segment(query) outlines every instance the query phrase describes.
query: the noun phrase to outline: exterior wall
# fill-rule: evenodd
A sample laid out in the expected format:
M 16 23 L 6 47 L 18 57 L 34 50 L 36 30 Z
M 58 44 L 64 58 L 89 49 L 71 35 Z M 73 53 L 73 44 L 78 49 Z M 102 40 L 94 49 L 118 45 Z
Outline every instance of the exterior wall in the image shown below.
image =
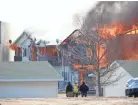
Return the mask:
M 29 57 L 31 56 L 30 49 L 28 46 L 30 45 L 30 40 L 29 39 L 25 41 L 21 44 L 22 49 L 23 47 L 22 54 L 22 61 L 29 61 Z M 25 50 L 23 49 L 26 49 L 26 55 L 24 55 Z M 24 39 L 23 37 L 22 41 Z
M 0 29 L 1 28 L 0 32 L 1 30 L 0 34 L 1 32 L 1 40 L 0 49 L 1 53 L 0 57 L 0 61 L 9 61 L 9 50 L 8 46 L 9 36 L 9 24 L 4 22 L 1 22 L 0 26 L 1 25 Z
M 103 91 L 103 95 L 107 97 L 114 96 L 125 96 L 125 92 L 126 84 L 128 79 L 132 78 L 132 76 L 125 70 L 121 67 L 119 67 L 116 71 L 113 78 L 112 79 L 112 80 L 117 77 L 117 73 L 119 75 L 121 73 L 123 73 L 124 77 L 123 77 L 118 81 L 114 83 L 104 87 Z
M 26 57 L 22 57 L 22 61 L 28 61 L 30 60 Z
M 73 71 L 69 66 L 65 66 L 65 68 L 61 67 L 63 66 L 53 66 L 57 71 L 58 73 L 64 77 L 64 71 L 65 73 L 65 81 L 68 82 L 70 82 L 68 81 L 75 83 L 73 82 L 77 81 L 77 77 L 75 76 L 77 76 L 77 72 Z M 65 72 L 64 70 L 65 69 Z
M 0 46 L 0 53 L 1 51 L 0 56 L 0 61 L 14 61 L 14 53 L 15 55 L 14 51 L 10 50 L 9 49 L 9 40 L 13 40 L 12 41 L 16 39 L 23 30 L 23 28 L 19 26 L 17 26 L 14 24 L 9 23 L 5 22 L 1 22 L 0 25 L 0 43 L 1 41 Z
M 57 97 L 58 93 L 58 86 L 57 82 L 0 82 L 0 98 L 42 98 L 53 97 Z
M 78 82 L 78 75 L 76 71 L 70 70 L 72 69 L 68 66 L 65 66 L 65 77 L 64 76 L 64 70 L 62 66 L 53 66 L 60 75 L 64 78 L 66 79 L 64 80 L 66 81 L 59 81 L 59 90 L 64 90 L 66 85 L 67 85 L 68 82 L 71 82 L 73 85 L 77 80 Z

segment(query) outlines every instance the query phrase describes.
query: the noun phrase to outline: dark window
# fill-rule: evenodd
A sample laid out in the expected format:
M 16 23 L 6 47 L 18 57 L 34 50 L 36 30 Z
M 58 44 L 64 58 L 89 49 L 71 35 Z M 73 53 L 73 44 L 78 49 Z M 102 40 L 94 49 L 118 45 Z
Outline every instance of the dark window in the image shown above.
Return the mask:
M 68 78 L 69 81 L 69 74 L 71 73 L 67 72 Z
M 21 48 L 19 46 L 18 48 L 18 56 L 20 56 L 21 52 Z
M 62 77 L 64 77 L 64 72 L 62 72 Z
M 26 56 L 27 54 L 27 50 L 28 49 L 24 48 L 24 52 L 23 56 Z
M 64 77 L 67 82 L 67 72 L 65 72 L 65 77 Z
M 21 48 L 19 46 L 15 52 L 15 56 L 21 56 L 22 52 L 21 54 Z

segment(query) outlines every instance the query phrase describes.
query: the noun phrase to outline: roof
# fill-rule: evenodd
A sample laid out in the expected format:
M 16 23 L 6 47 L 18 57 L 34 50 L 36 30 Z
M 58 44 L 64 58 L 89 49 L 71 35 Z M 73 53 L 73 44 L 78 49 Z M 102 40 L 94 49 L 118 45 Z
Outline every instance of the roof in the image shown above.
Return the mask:
M 58 45 L 56 41 L 57 40 L 53 40 L 49 41 L 50 42 L 46 45 Z M 61 40 L 59 40 L 59 44 L 61 44 Z
M 36 45 L 41 47 L 45 47 L 49 42 L 50 41 L 40 40 L 38 41 L 37 41 Z
M 65 41 L 66 43 L 66 40 L 71 38 L 72 40 L 72 37 L 75 38 L 79 36 L 79 34 L 77 32 L 81 33 L 82 32 L 78 29 L 77 29 L 73 31 L 67 38 L 62 41 L 61 46 Z M 77 33 L 76 35 L 74 34 Z
M 0 81 L 58 81 L 63 79 L 50 64 L 46 61 L 31 61 L 27 62 L 1 62 L 0 65 Z
M 138 60 L 119 60 L 121 61 L 117 61 L 120 65 L 122 67 L 133 77 L 138 77 Z M 121 65 L 121 63 L 122 63 L 122 64 Z
M 20 40 L 21 39 L 25 36 L 27 36 L 27 38 L 31 38 L 32 37 L 28 34 L 29 33 L 24 31 L 13 43 L 15 44 L 19 44 L 18 43 Z

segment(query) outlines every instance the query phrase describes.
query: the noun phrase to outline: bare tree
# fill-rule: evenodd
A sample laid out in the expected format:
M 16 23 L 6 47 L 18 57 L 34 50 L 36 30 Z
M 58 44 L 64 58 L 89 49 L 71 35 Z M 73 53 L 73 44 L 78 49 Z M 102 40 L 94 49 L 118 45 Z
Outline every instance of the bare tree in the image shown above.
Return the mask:
M 79 33 L 80 35 L 76 38 L 72 39 L 72 43 L 74 43 L 74 45 L 68 50 L 70 51 L 72 56 L 73 56 L 73 59 L 71 59 L 72 64 L 81 64 L 81 68 L 89 70 L 91 70 L 96 77 L 97 93 L 98 96 L 101 96 L 101 86 L 106 85 L 108 85 L 116 82 L 121 79 L 124 76 L 121 71 L 121 73 L 116 75 L 115 78 L 111 79 L 116 71 L 116 69 L 120 67 L 120 65 L 116 64 L 117 63 L 113 64 L 114 61 L 119 60 L 120 54 L 121 53 L 119 47 L 119 41 L 120 37 L 115 37 L 111 38 L 105 37 L 101 31 L 101 30 L 103 26 L 103 18 L 105 11 L 104 5 L 98 12 L 100 12 L 101 13 L 97 13 L 97 20 L 95 26 L 96 27 L 88 28 L 88 24 L 85 24 L 86 20 L 84 19 L 80 19 L 84 21 L 77 20 L 79 21 L 75 22 L 80 25 L 81 25 L 81 30 L 80 28 Z M 116 30 L 114 33 L 115 35 L 120 34 L 120 31 Z M 84 53 L 83 51 L 87 51 L 87 54 Z M 108 37 L 110 34 L 111 33 L 107 33 Z
M 119 65 L 112 67 L 111 65 L 114 61 L 118 59 L 118 57 L 119 53 L 117 52 L 116 51 L 116 55 L 109 55 L 114 53 L 111 52 L 114 52 L 116 49 L 109 48 L 108 46 L 112 44 L 111 43 L 103 45 L 100 41 L 94 39 L 94 38 L 89 35 L 81 35 L 75 39 L 76 43 L 69 49 L 70 52 L 73 57 L 71 60 L 71 63 L 74 64 L 79 64 L 82 66 L 77 69 L 83 69 L 91 71 L 96 77 L 97 78 L 95 82 L 97 82 L 98 92 L 99 97 L 101 95 L 100 90 L 101 90 L 101 86 L 106 85 L 108 85 L 117 81 L 123 77 L 122 73 L 121 73 L 115 78 L 112 81 L 110 80 L 112 77 L 117 68 L 121 66 Z

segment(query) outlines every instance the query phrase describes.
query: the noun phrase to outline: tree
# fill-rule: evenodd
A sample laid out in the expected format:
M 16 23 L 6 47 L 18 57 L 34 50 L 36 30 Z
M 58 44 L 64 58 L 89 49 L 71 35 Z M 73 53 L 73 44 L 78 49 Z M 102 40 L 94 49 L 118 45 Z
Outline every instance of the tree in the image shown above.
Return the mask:
M 97 78 L 96 80 L 98 88 L 98 92 L 100 92 L 101 88 L 101 86 L 106 85 L 113 83 L 117 81 L 123 77 L 122 73 L 119 74 L 114 80 L 110 81 L 109 81 L 117 68 L 121 66 L 117 66 L 119 65 L 112 67 L 110 66 L 114 61 L 118 59 L 119 52 L 116 53 L 116 55 L 108 55 L 110 54 L 114 54 L 110 52 L 113 52 L 117 49 L 112 49 L 112 47 L 107 47 L 112 44 L 111 43 L 105 44 L 101 43 L 101 41 L 94 39 L 92 36 L 88 35 L 80 35 L 79 37 L 74 40 L 79 40 L 82 42 L 79 42 L 73 45 L 69 50 L 71 54 L 73 57 L 73 59 L 71 59 L 71 63 L 74 64 L 79 64 L 81 65 L 81 69 L 85 69 L 93 71 L 92 72 Z M 98 93 L 99 96 L 102 94 Z M 83 51 L 87 51 L 88 52 L 83 52 Z M 76 61 L 77 59 L 77 63 Z M 102 77 L 102 81 L 101 79 Z
M 108 85 L 114 83 L 119 80 L 124 76 L 122 73 L 118 74 L 117 75 L 114 79 L 111 80 L 111 79 L 116 71 L 117 68 L 121 66 L 113 62 L 120 59 L 120 55 L 121 51 L 118 46 L 119 46 L 120 42 L 119 43 L 120 37 L 120 33 L 121 35 L 124 30 L 119 31 L 121 26 L 118 28 L 114 29 L 114 27 L 108 27 L 104 26 L 104 15 L 108 14 L 107 13 L 107 9 L 106 7 L 114 3 L 112 2 L 110 2 L 106 4 L 98 8 L 98 11 L 94 12 L 96 11 L 93 12 L 94 18 L 94 23 L 93 21 L 89 21 L 88 23 L 88 19 L 80 19 L 84 21 L 81 21 L 79 20 L 75 23 L 79 24 L 79 28 L 81 25 L 80 34 L 78 38 L 72 39 L 72 43 L 74 43 L 74 45 L 68 50 L 70 51 L 72 56 L 73 56 L 73 59 L 71 59 L 72 64 L 76 63 L 81 64 L 81 66 L 82 68 L 91 70 L 96 77 L 97 89 L 97 95 L 100 96 L 101 96 L 101 86 L 106 85 Z M 87 55 L 85 54 L 84 54 L 83 50 L 87 51 Z M 123 64 L 123 63 L 124 62 L 120 63 Z M 92 26 L 94 27 L 89 27 Z M 75 62 L 74 60 L 75 58 Z

